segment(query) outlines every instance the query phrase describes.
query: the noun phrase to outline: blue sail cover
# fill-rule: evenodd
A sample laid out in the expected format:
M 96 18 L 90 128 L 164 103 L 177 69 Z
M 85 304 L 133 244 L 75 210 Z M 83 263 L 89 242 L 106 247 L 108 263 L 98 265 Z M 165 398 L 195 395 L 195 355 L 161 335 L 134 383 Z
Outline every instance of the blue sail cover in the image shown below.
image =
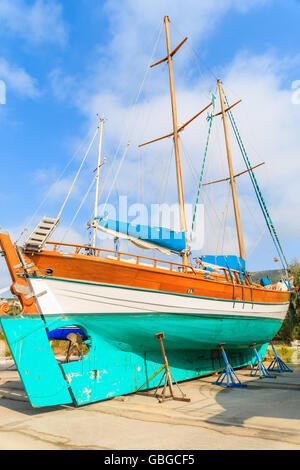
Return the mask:
M 180 252 L 186 248 L 186 240 L 184 231 L 180 232 L 173 231 L 169 229 L 161 227 L 152 227 L 150 226 L 137 224 L 137 225 L 121 221 L 103 218 L 96 218 L 95 221 L 98 222 L 98 226 L 116 232 L 135 238 L 139 240 L 159 246 L 175 252 Z
M 242 285 L 244 284 L 243 273 L 251 284 L 251 282 L 246 271 L 246 265 L 245 260 L 241 258 L 234 255 L 222 256 L 205 255 L 200 257 L 203 262 L 206 263 L 216 265 L 228 269 L 231 276 L 232 276 L 230 271 L 231 269 L 239 272 Z

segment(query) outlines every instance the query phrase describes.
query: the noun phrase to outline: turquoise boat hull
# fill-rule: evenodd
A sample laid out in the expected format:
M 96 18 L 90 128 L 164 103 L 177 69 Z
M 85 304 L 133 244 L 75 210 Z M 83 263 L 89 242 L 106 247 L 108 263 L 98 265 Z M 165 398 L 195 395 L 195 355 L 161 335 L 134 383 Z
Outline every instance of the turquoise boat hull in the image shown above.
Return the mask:
M 165 332 L 164 343 L 171 372 L 178 382 L 209 374 L 224 369 L 225 365 L 217 345 L 225 342 L 225 349 L 231 364 L 235 369 L 255 363 L 255 358 L 251 344 L 255 342 L 260 355 L 264 358 L 268 343 L 278 331 L 282 322 L 274 319 L 235 317 L 208 315 L 194 316 L 181 314 L 144 314 L 96 315 L 65 315 L 9 317 L 1 317 L 0 321 L 8 344 L 30 402 L 35 407 L 53 406 L 72 403 L 78 406 L 134 392 L 142 386 L 163 364 L 159 342 L 155 339 L 155 334 Z M 71 325 L 79 326 L 87 335 L 89 351 L 83 359 L 69 363 L 59 364 L 52 351 L 47 334 L 54 329 Z M 161 373 L 147 383 L 143 390 L 156 387 L 161 379 Z

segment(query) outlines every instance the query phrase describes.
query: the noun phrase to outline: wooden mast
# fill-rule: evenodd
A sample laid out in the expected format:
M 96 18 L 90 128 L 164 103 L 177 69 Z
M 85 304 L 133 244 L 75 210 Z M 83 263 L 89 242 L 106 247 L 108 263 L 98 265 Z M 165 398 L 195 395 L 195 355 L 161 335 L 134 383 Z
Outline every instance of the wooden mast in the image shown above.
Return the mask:
M 98 215 L 99 193 L 100 175 L 101 160 L 102 146 L 102 141 L 103 131 L 104 119 L 100 118 L 99 135 L 98 157 L 98 163 L 96 171 L 96 191 L 95 195 L 94 216 L 94 220 Z M 92 245 L 94 249 L 96 246 L 96 241 L 97 229 L 98 228 L 94 227 L 93 234 L 93 240 Z
M 186 220 L 184 206 L 184 200 L 183 187 L 181 165 L 180 150 L 179 146 L 178 127 L 177 114 L 175 94 L 174 85 L 173 66 L 172 59 L 172 53 L 170 41 L 169 22 L 169 17 L 165 15 L 164 19 L 166 36 L 167 52 L 167 56 L 169 71 L 170 85 L 171 99 L 172 111 L 174 139 L 174 143 L 176 164 L 176 168 L 178 191 L 179 202 L 180 208 L 180 217 L 181 231 L 185 232 L 186 245 L 186 249 L 188 249 L 186 226 Z M 188 256 L 186 252 L 183 255 L 183 264 L 188 266 Z
M 245 260 L 245 254 L 243 237 L 242 233 L 240 215 L 237 196 L 235 180 L 232 161 L 232 156 L 230 143 L 229 139 L 229 135 L 227 119 L 225 106 L 224 101 L 223 89 L 221 80 L 218 80 L 218 85 L 222 112 L 226 146 L 228 162 L 233 201 L 236 224 L 237 233 L 239 246 L 240 257 Z

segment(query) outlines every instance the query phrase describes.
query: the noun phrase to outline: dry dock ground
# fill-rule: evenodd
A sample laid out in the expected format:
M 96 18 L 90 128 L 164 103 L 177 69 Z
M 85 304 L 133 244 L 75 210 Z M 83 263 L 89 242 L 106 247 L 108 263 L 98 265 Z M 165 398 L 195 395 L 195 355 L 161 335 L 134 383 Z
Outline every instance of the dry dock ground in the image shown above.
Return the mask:
M 156 399 L 139 395 L 132 395 L 77 408 L 66 406 L 51 408 L 33 409 L 28 402 L 16 370 L 12 362 L 0 363 L 0 449 L 59 449 L 63 450 L 74 449 L 156 449 L 188 450 L 200 449 L 266 449 L 300 449 L 300 367 L 294 369 L 294 373 L 281 374 L 275 379 L 264 379 L 250 378 L 248 370 L 242 370 L 237 373 L 243 382 L 249 387 L 241 389 L 225 389 L 211 384 L 217 377 L 208 377 L 181 384 L 181 388 L 191 399 L 190 403 L 171 401 L 159 404 Z

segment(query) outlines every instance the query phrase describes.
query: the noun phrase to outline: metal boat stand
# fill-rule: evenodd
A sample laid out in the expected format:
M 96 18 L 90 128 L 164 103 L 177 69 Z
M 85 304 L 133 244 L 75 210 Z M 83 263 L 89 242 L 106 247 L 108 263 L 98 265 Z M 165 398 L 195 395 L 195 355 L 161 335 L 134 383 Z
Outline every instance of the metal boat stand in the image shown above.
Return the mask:
M 136 392 L 138 394 L 158 398 L 159 402 L 162 403 L 165 401 L 170 399 L 178 401 L 190 402 L 192 400 L 186 396 L 182 391 L 179 386 L 170 370 L 165 351 L 164 347 L 163 340 L 165 336 L 164 333 L 159 333 L 155 335 L 156 339 L 160 342 L 161 349 L 164 365 L 147 380 Z M 161 372 L 164 370 L 164 372 L 158 385 L 153 393 L 140 391 L 146 384 Z M 174 395 L 172 379 L 178 388 L 181 394 L 180 397 Z M 157 393 L 163 381 L 165 378 L 164 382 L 163 389 L 161 393 Z M 168 386 L 170 395 L 166 395 L 166 390 Z
M 274 375 L 271 375 L 268 371 L 264 365 L 262 360 L 258 353 L 256 348 L 255 343 L 249 346 L 251 346 L 252 347 L 256 357 L 257 361 L 258 362 L 253 363 L 252 370 L 251 368 L 250 376 L 257 376 L 258 373 L 260 379 L 267 378 L 278 378 Z
M 289 372 L 293 372 L 293 370 L 289 368 L 285 362 L 279 357 L 275 348 L 271 341 L 270 344 L 273 350 L 275 357 L 274 359 L 269 366 L 267 370 L 270 371 L 280 373 Z
M 221 350 L 224 361 L 226 365 L 226 367 L 225 371 L 221 372 L 216 382 L 213 382 L 214 385 L 216 385 L 233 388 L 244 388 L 248 386 L 246 384 L 242 384 L 241 382 L 234 371 L 229 362 L 223 346 L 224 346 L 225 343 L 217 345 Z

